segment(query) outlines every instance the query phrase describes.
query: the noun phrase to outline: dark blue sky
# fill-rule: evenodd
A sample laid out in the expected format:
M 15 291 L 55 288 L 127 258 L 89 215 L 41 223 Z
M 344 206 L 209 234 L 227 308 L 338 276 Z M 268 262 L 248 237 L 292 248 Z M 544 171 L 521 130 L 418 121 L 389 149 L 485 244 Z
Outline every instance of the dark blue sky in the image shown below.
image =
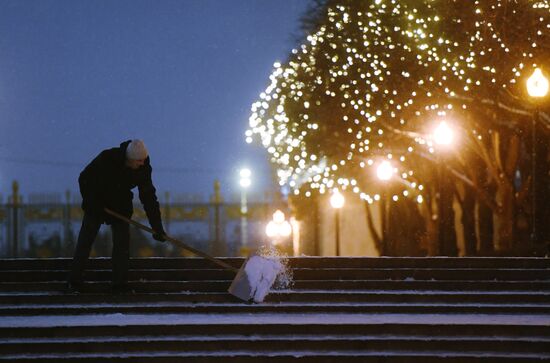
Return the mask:
M 162 192 L 210 194 L 214 179 L 220 179 L 227 197 L 238 189 L 238 169 L 245 164 L 252 169 L 256 193 L 266 189 L 269 182 L 269 168 L 263 148 L 246 144 L 244 138 L 251 104 L 265 88 L 274 61 L 284 61 L 299 37 L 299 18 L 307 8 L 308 0 L 182 0 L 178 1 L 36 0 L 0 0 L 0 192 L 5 198 L 10 192 L 12 180 L 18 179 L 23 193 L 77 190 L 77 178 L 80 171 L 98 152 L 131 138 L 143 138 L 150 152 L 156 187 Z

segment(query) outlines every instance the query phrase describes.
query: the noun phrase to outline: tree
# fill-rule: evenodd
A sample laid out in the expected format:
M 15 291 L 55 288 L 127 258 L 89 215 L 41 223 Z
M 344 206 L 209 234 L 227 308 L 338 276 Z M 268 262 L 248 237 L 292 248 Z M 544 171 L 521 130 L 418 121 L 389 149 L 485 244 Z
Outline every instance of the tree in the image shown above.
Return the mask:
M 444 157 L 444 170 L 454 180 L 449 191 L 457 194 L 464 208 L 486 207 L 492 209 L 496 222 L 496 247 L 503 249 L 511 248 L 514 238 L 515 210 L 525 192 L 515 187 L 518 170 L 527 170 L 520 150 L 530 147 L 525 126 L 533 110 L 525 95 L 523 80 L 534 67 L 549 59 L 550 7 L 548 1 L 467 1 L 439 0 L 420 2 L 412 0 L 392 1 L 327 1 L 323 3 L 316 22 L 309 19 L 312 32 L 298 49 L 294 49 L 285 64 L 275 63 L 270 84 L 253 105 L 247 137 L 249 143 L 257 136 L 271 155 L 271 162 L 277 167 L 280 184 L 289 184 L 295 195 L 309 197 L 314 193 L 326 193 L 333 189 L 350 189 L 369 204 L 379 199 L 381 192 L 367 193 L 373 184 L 374 169 L 381 160 L 391 160 L 399 187 L 391 199 L 397 203 L 405 197 L 415 199 L 429 231 L 439 211 L 435 208 L 438 191 L 435 165 L 443 163 L 430 136 L 434 121 L 440 119 L 454 120 L 453 126 L 460 135 L 460 149 Z M 547 108 L 541 118 L 545 125 L 550 125 Z M 441 253 L 442 246 L 432 246 L 431 254 Z M 529 184 L 524 174 L 520 175 L 524 189 Z

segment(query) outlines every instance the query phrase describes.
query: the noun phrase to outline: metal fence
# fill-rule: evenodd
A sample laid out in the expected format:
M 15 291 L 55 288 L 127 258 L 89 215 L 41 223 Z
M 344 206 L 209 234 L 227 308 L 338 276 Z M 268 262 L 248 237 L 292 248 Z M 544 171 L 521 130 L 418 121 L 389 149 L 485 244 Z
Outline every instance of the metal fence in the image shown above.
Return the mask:
M 248 203 L 246 213 L 241 213 L 241 203 L 224 203 L 218 193 L 213 196 L 212 202 L 206 203 L 191 202 L 187 203 L 161 203 L 161 212 L 164 226 L 167 234 L 201 250 L 217 256 L 240 256 L 247 250 L 253 250 L 265 244 L 265 225 L 271 217 L 272 212 L 270 203 Z M 41 204 L 35 200 L 31 203 L 23 203 L 14 182 L 13 193 L 5 204 L 0 203 L 0 257 L 9 258 L 40 257 L 68 257 L 72 256 L 83 216 L 79 201 L 71 200 L 68 192 L 65 204 L 59 197 Z M 130 247 L 132 256 L 140 257 L 163 256 L 188 256 L 188 252 L 174 248 L 171 244 L 157 242 L 147 233 L 132 227 L 130 233 Z M 91 256 L 110 256 L 112 247 L 111 230 L 107 225 L 102 225 L 91 252 Z M 145 212 L 140 204 L 135 204 L 133 219 L 148 224 Z M 243 247 L 244 238 L 248 243 Z

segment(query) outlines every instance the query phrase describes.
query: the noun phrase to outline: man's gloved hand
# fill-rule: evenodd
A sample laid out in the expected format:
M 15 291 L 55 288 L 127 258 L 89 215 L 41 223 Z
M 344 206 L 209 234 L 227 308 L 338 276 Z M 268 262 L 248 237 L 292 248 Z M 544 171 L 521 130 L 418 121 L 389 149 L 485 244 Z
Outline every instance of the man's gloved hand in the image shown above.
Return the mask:
M 156 232 L 153 234 L 153 238 L 158 241 L 161 242 L 165 242 L 166 240 L 166 235 L 164 231 L 160 231 L 162 232 Z

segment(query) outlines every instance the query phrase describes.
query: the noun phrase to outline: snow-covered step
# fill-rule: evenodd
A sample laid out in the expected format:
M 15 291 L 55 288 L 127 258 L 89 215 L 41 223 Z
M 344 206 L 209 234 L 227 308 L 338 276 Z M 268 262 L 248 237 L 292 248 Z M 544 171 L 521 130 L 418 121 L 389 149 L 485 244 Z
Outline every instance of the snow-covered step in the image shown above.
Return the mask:
M 294 335 L 315 334 L 319 336 L 328 335 L 401 335 L 475 337 L 484 338 L 496 336 L 524 339 L 534 336 L 550 337 L 550 316 L 533 314 L 397 314 L 357 314 L 335 313 L 311 314 L 226 314 L 222 313 L 194 314 L 100 314 L 49 316 L 8 316 L 0 319 L 0 338 L 24 338 L 57 337 L 62 338 L 115 336 L 137 336 L 146 334 L 151 336 L 236 334 L 247 335 L 265 334 Z
M 271 292 L 263 304 L 245 304 L 225 291 L 235 275 L 200 258 L 134 259 L 130 261 L 130 284 L 137 294 L 110 295 L 110 259 L 91 259 L 86 278 L 85 294 L 67 295 L 62 293 L 71 259 L 52 259 L 0 260 L 0 359 L 12 362 L 79 362 L 90 361 L 135 362 L 251 362 L 266 361 L 283 362 L 297 358 L 305 362 L 368 361 L 407 362 L 517 362 L 550 360 L 550 259 L 530 258 L 289 258 L 295 282 L 290 288 Z M 245 260 L 237 258 L 223 259 L 237 268 Z
M 521 268 L 525 269 L 550 268 L 550 259 L 546 258 L 511 257 L 507 258 L 489 257 L 409 257 L 405 258 L 397 257 L 383 257 L 379 258 L 359 257 L 289 257 L 289 263 L 292 268 L 322 268 L 328 266 L 335 268 L 392 268 L 396 267 L 409 268 L 486 268 L 490 269 L 499 268 Z M 194 268 L 205 269 L 218 268 L 215 264 L 202 258 L 184 257 L 186 258 L 130 258 L 130 269 L 190 269 Z M 71 262 L 70 258 L 35 259 L 30 258 L 26 259 L 0 259 L 0 270 L 30 269 L 67 270 Z M 111 269 L 111 258 L 91 258 L 88 265 L 92 269 Z M 221 260 L 233 266 L 238 267 L 244 262 L 244 258 L 234 257 L 230 258 L 222 257 Z
M 550 280 L 550 269 L 523 269 L 501 268 L 489 269 L 467 268 L 327 268 L 307 269 L 299 268 L 293 270 L 295 278 L 304 280 L 349 279 L 385 279 L 402 280 L 406 279 L 419 280 L 477 280 L 481 281 L 494 280 L 539 280 L 546 281 Z
M 208 363 L 213 362 L 286 362 L 293 361 L 317 363 L 352 362 L 398 362 L 402 363 L 409 362 L 422 362 L 431 363 L 442 362 L 495 363 L 518 362 L 535 362 L 548 361 L 550 356 L 542 353 L 516 353 L 483 351 L 477 352 L 445 351 L 432 351 L 412 352 L 389 349 L 385 350 L 364 352 L 346 351 L 312 351 L 290 350 L 281 353 L 262 350 L 260 351 L 244 350 L 227 353 L 223 350 L 216 352 L 192 351 L 180 353 L 174 353 L 169 351 L 132 353 L 121 352 L 100 354 L 96 353 L 58 354 L 31 354 L 11 355 L 0 357 L 0 361 L 24 363 L 29 362 L 40 362 L 44 363 L 55 362 L 153 362 L 157 363 L 200 362 Z
M 75 354 L 85 351 L 92 351 L 96 353 L 128 353 L 170 351 L 174 353 L 179 352 L 200 351 L 217 352 L 222 346 L 227 355 L 237 351 L 251 350 L 282 353 L 288 351 L 289 347 L 296 351 L 332 351 L 361 353 L 379 350 L 396 350 L 412 352 L 440 351 L 471 352 L 484 352 L 533 353 L 546 354 L 550 338 L 533 336 L 518 340 L 507 337 L 478 338 L 474 337 L 437 337 L 403 336 L 353 335 L 340 336 L 292 335 L 258 335 L 248 336 L 235 334 L 227 336 L 222 335 L 200 336 L 142 336 L 124 337 L 110 336 L 90 338 L 68 338 L 8 339 L 0 342 L 0 354 L 10 356 L 29 354 Z
M 323 268 L 311 269 L 297 268 L 293 270 L 294 278 L 301 280 L 378 280 L 382 279 L 401 280 L 411 279 L 416 280 L 473 280 L 477 281 L 504 280 L 524 281 L 528 280 L 535 281 L 550 281 L 550 269 L 512 269 L 508 268 L 488 269 L 472 269 L 468 268 L 462 269 L 440 268 Z M 194 281 L 215 280 L 232 280 L 235 272 L 219 269 L 145 269 L 143 270 L 129 270 L 129 280 L 154 280 L 175 281 L 190 280 Z M 0 270 L 0 281 L 13 282 L 60 281 L 67 279 L 67 272 L 63 271 L 39 270 Z M 87 280 L 100 281 L 109 281 L 112 274 L 110 270 L 87 270 L 85 276 Z
M 421 290 L 458 291 L 480 290 L 485 291 L 516 291 L 520 292 L 539 291 L 550 291 L 550 281 L 498 281 L 494 280 L 486 281 L 454 280 L 455 281 L 421 280 L 408 279 L 402 280 L 295 280 L 292 285 L 295 290 L 356 290 L 360 289 L 367 290 L 410 290 L 417 291 Z M 179 281 L 138 280 L 129 282 L 135 290 L 141 292 L 175 292 L 186 291 L 209 292 L 226 292 L 232 281 L 229 280 Z M 33 292 L 61 292 L 65 289 L 66 281 L 22 282 L 0 282 L 0 293 Z M 88 281 L 85 287 L 86 291 L 91 293 L 110 292 L 110 281 Z
M 156 343 L 171 344 L 176 343 L 175 348 L 180 349 L 188 349 L 193 343 L 204 344 L 203 349 L 209 344 L 224 342 L 236 344 L 232 348 L 237 349 L 237 345 L 247 341 L 253 343 L 290 344 L 303 343 L 299 345 L 303 349 L 308 344 L 314 344 L 326 342 L 332 345 L 345 344 L 349 347 L 354 344 L 361 344 L 360 349 L 365 349 L 368 343 L 383 345 L 394 346 L 399 343 L 401 348 L 411 345 L 410 349 L 440 348 L 463 343 L 465 350 L 495 350 L 502 349 L 511 344 L 516 349 L 524 349 L 531 352 L 545 352 L 550 341 L 550 337 L 542 336 L 535 336 L 515 337 L 498 335 L 489 337 L 467 336 L 431 336 L 396 334 L 343 334 L 339 335 L 331 334 L 322 335 L 314 334 L 263 334 L 243 335 L 239 334 L 191 335 L 139 335 L 135 336 L 67 337 L 13 338 L 7 338 L 0 342 L 0 352 L 9 350 L 14 353 L 29 352 L 31 347 L 35 351 L 75 351 L 75 344 L 100 344 L 104 346 L 113 345 L 107 349 L 112 349 L 119 344 L 126 344 L 129 349 L 135 349 L 141 344 L 152 344 Z M 211 347 L 217 349 L 220 345 Z M 288 345 L 281 348 L 287 349 Z
M 550 303 L 550 291 L 530 291 L 526 292 L 508 291 L 488 291 L 472 290 L 452 291 L 424 290 L 420 293 L 415 290 L 307 290 L 289 289 L 287 290 L 275 290 L 266 296 L 265 302 L 281 303 L 296 302 L 314 302 L 331 303 L 336 302 L 349 303 L 370 302 L 391 303 L 389 302 L 410 303 L 442 302 L 453 303 L 502 303 L 506 304 L 519 303 Z M 162 302 L 240 302 L 226 292 L 209 292 L 183 291 L 175 293 L 139 293 L 124 295 L 112 295 L 108 289 L 103 293 L 74 295 L 59 293 L 0 293 L 0 306 L 7 304 L 39 304 L 52 303 L 65 304 L 77 301 L 83 303 L 116 302 L 133 302 L 137 303 Z
M 456 316 L 449 314 L 265 314 L 258 316 L 247 314 L 162 314 L 130 315 L 120 314 L 72 316 L 7 317 L 0 321 L 0 353 L 0 360 L 20 362 L 60 362 L 107 361 L 165 362 L 194 361 L 246 361 L 250 358 L 266 362 L 304 357 L 326 362 L 350 358 L 354 361 L 367 361 L 374 359 L 392 362 L 402 362 L 417 358 L 424 362 L 484 362 L 511 361 L 524 362 L 549 359 L 550 320 L 536 315 L 460 314 Z
M 248 305 L 241 303 L 232 303 L 160 302 L 156 303 L 129 303 L 119 304 L 113 303 L 91 304 L 50 304 L 0 305 L 0 315 L 5 316 L 16 315 L 64 315 L 120 313 L 127 314 L 159 313 L 174 314 L 199 313 L 246 313 L 250 314 L 267 313 L 368 313 L 372 314 L 389 313 L 477 313 L 511 313 L 534 314 L 550 314 L 550 303 L 519 303 L 513 304 L 477 303 L 382 303 L 378 302 L 364 303 L 264 303 L 260 305 Z
M 451 335 L 438 337 L 400 334 L 338 334 L 319 335 L 292 333 L 292 326 L 286 334 L 272 335 L 253 334 L 207 335 L 142 335 L 123 337 L 119 335 L 51 338 L 14 338 L 6 339 L 0 343 L 0 358 L 9 361 L 52 361 L 57 358 L 63 361 L 73 361 L 73 359 L 103 359 L 112 358 L 120 362 L 122 357 L 136 359 L 195 357 L 227 358 L 252 356 L 264 358 L 298 356 L 325 357 L 331 352 L 331 356 L 350 357 L 375 357 L 388 359 L 394 357 L 423 357 L 430 361 L 438 361 L 445 358 L 472 358 L 474 362 L 480 357 L 493 359 L 505 357 L 511 357 L 522 362 L 526 359 L 549 359 L 548 349 L 549 337 L 533 335 L 518 337 L 497 335 L 489 337 Z

